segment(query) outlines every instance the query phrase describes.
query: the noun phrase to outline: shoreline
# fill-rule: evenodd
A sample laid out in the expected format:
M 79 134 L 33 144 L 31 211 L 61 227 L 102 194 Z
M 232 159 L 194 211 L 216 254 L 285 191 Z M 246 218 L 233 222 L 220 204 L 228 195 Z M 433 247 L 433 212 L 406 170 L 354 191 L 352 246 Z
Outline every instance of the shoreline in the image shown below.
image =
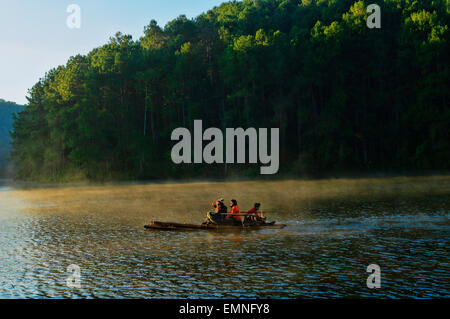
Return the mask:
M 327 175 L 316 177 L 281 176 L 269 178 L 245 178 L 232 177 L 224 179 L 184 179 L 146 180 L 114 180 L 99 182 L 100 181 L 58 182 L 48 183 L 44 182 L 26 181 L 22 181 L 11 179 L 0 179 L 0 187 L 10 187 L 17 190 L 48 189 L 61 188 L 103 187 L 119 186 L 159 186 L 164 185 L 173 186 L 180 185 L 213 184 L 248 183 L 254 183 L 258 182 L 265 183 L 290 182 L 308 182 L 341 181 L 358 181 L 367 180 L 380 181 L 386 179 L 401 179 L 450 178 L 450 172 L 434 171 L 428 172 L 411 172 L 407 174 L 395 173 L 379 173 L 357 174 Z

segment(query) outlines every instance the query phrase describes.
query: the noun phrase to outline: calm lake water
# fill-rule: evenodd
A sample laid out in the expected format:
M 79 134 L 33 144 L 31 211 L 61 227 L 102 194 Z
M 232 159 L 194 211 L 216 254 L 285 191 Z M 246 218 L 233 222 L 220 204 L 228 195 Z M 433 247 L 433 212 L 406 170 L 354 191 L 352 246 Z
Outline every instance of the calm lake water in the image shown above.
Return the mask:
M 27 189 L 4 186 L 0 187 L 0 298 L 308 298 L 353 297 L 409 298 L 450 297 L 450 177 L 265 182 L 207 183 L 151 185 L 76 186 Z M 169 232 L 145 231 L 142 226 L 152 220 L 201 223 L 212 202 L 222 196 L 228 200 L 236 197 L 242 209 L 249 209 L 256 200 L 261 202 L 268 218 L 288 225 L 285 229 L 235 232 Z M 367 289 L 367 267 L 370 263 L 381 266 L 381 289 Z M 70 289 L 66 286 L 67 266 L 77 264 L 81 270 L 81 289 Z

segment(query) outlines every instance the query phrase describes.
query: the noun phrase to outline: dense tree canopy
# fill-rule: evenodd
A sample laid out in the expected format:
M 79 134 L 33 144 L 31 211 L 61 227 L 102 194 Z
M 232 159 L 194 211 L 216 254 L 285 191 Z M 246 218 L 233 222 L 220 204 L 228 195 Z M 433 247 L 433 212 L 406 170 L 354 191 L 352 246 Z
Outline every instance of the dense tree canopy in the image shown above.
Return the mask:
M 85 177 L 90 179 L 131 178 L 141 179 L 198 176 L 222 177 L 234 173 L 248 175 L 259 173 L 258 166 L 243 165 L 230 167 L 193 165 L 177 166 L 170 161 L 171 131 L 178 127 L 192 128 L 194 119 L 202 119 L 206 127 L 279 127 L 281 136 L 281 173 L 294 175 L 321 172 L 413 169 L 448 169 L 450 165 L 450 110 L 448 106 L 449 60 L 448 35 L 449 5 L 447 0 L 397 0 L 369 1 L 381 5 L 382 29 L 369 29 L 366 25 L 368 2 L 348 0 L 245 0 L 225 3 L 191 20 L 182 15 L 162 28 L 154 20 L 145 28 L 143 36 L 135 42 L 130 36 L 119 33 L 106 44 L 83 56 L 72 57 L 66 64 L 50 71 L 30 90 L 26 109 L 15 119 L 12 157 L 18 169 L 18 177 L 25 179 L 55 179 Z
M 10 132 L 13 127 L 13 114 L 20 112 L 24 107 L 13 102 L 6 101 L 0 98 L 0 178 L 8 174 L 7 169 L 11 166 L 7 164 L 7 158 L 9 154 L 11 148 L 10 141 L 11 143 Z

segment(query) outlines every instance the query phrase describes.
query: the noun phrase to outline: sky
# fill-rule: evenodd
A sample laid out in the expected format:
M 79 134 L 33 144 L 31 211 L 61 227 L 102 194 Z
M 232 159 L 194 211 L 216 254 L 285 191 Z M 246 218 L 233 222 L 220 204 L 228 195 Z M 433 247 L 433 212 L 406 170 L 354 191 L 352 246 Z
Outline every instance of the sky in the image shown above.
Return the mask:
M 123 33 L 132 35 L 134 39 L 139 39 L 143 34 L 144 27 L 153 19 L 161 26 L 183 13 L 189 18 L 193 18 L 226 0 L 72 0 L 68 1 L 60 0 L 0 0 L 0 98 L 20 104 L 25 104 L 27 92 L 46 72 L 55 67 L 65 64 L 69 57 L 78 54 L 86 54 L 91 50 L 108 42 L 109 38 L 119 31 Z M 69 28 L 66 22 L 71 13 L 66 12 L 70 4 L 77 4 L 81 10 L 81 28 Z

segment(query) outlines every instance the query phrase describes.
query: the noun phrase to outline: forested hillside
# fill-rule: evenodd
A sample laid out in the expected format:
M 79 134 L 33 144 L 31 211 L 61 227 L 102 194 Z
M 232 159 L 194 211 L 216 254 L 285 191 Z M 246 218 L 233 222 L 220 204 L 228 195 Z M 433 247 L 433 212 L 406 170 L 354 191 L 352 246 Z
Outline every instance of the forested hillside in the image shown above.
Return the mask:
M 382 1 L 320 0 L 245 0 L 225 3 L 191 20 L 182 15 L 162 28 L 154 20 L 145 28 L 143 36 L 136 41 L 120 32 L 106 44 L 83 56 L 72 57 L 66 64 L 48 72 L 30 91 L 29 103 L 15 121 L 13 158 L 18 169 L 18 177 L 24 179 L 66 179 L 84 177 L 91 179 L 125 179 L 180 178 L 192 176 L 223 177 L 227 174 L 253 175 L 259 172 L 259 166 L 242 165 L 238 166 L 174 165 L 170 158 L 172 130 L 178 127 L 192 128 L 194 119 L 202 119 L 205 127 L 280 127 L 281 174 L 294 175 L 347 171 L 387 171 L 425 169 L 448 169 L 450 165 L 449 53 L 449 5 L 447 0 L 386 0 Z M 367 29 L 365 5 L 379 3 L 382 14 L 382 29 Z
M 6 172 L 7 164 L 7 158 L 11 149 L 10 141 L 11 143 L 10 132 L 13 127 L 13 113 L 17 113 L 21 111 L 24 107 L 12 102 L 8 102 L 0 98 L 0 178 L 5 176 Z

